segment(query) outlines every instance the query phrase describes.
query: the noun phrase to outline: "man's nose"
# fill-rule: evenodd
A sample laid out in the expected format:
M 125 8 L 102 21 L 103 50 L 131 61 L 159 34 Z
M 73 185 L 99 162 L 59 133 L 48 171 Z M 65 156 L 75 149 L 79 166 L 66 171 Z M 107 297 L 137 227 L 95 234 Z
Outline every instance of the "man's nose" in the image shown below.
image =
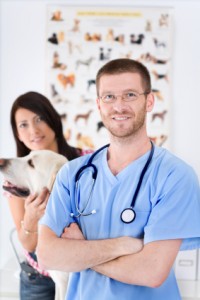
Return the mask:
M 122 111 L 127 107 L 127 103 L 124 101 L 123 96 L 124 95 L 116 95 L 115 98 L 115 102 L 113 103 L 113 107 L 116 111 L 122 113 L 120 112 L 124 112 Z
M 115 95 L 115 103 L 119 98 L 121 102 L 122 100 L 124 103 L 124 96 L 121 94 L 117 95 Z

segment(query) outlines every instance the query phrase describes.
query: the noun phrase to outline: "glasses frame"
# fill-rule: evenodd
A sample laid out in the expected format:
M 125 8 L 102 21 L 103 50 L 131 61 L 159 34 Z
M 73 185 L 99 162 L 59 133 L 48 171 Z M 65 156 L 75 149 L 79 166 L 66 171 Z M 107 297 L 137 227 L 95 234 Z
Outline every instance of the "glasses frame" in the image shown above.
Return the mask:
M 107 101 L 103 98 L 107 96 L 108 95 L 103 96 L 99 96 L 98 98 L 100 101 L 101 99 L 103 103 L 115 103 L 118 97 L 120 96 L 123 101 L 126 102 L 133 102 L 137 100 L 138 100 L 138 98 L 142 95 L 147 95 L 151 93 L 151 91 L 147 91 L 145 92 L 139 93 L 135 91 L 135 92 L 133 91 L 128 92 L 123 94 L 114 94 L 110 93 L 110 95 L 114 96 L 114 99 L 110 101 L 111 100 Z M 128 100 L 125 98 L 125 94 L 131 93 L 132 92 L 136 94 L 137 94 L 137 98 L 133 100 Z

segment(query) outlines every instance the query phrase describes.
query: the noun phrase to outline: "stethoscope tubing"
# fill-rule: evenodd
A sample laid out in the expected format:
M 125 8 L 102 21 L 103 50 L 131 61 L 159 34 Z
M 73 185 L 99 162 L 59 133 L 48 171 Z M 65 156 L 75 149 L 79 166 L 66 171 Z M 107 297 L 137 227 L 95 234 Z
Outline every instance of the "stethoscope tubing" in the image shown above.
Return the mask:
M 75 176 L 75 203 L 76 209 L 78 213 L 77 215 L 71 213 L 71 217 L 73 217 L 77 218 L 81 216 L 88 216 L 96 213 L 96 210 L 86 213 L 84 213 L 85 209 L 86 209 L 90 199 L 91 199 L 98 172 L 97 168 L 92 162 L 95 156 L 102 150 L 107 147 L 109 147 L 109 144 L 105 145 L 93 153 L 88 161 L 86 165 L 82 166 L 77 172 Z M 92 176 L 93 181 L 89 196 L 87 201 L 86 204 L 82 210 L 79 209 L 79 202 L 77 198 L 77 194 L 79 182 L 79 180 L 84 170 L 88 169 L 86 168 L 91 168 L 93 169 Z
M 76 209 L 78 213 L 79 214 L 75 215 L 71 212 L 71 216 L 77 218 L 81 216 L 88 216 L 92 214 L 96 213 L 96 210 L 90 211 L 92 212 L 84 213 L 84 212 L 92 196 L 98 172 L 97 167 L 92 163 L 95 156 L 101 151 L 105 148 L 109 147 L 109 144 L 107 144 L 102 147 L 93 153 L 88 161 L 86 165 L 82 166 L 77 172 L 75 176 L 75 201 Z M 151 146 L 151 150 L 147 160 L 141 172 L 139 179 L 130 207 L 124 209 L 121 214 L 120 217 L 123 222 L 128 224 L 134 221 L 136 217 L 136 213 L 134 209 L 135 203 L 142 184 L 144 176 L 152 160 L 155 148 L 153 143 L 150 139 Z M 79 202 L 77 198 L 76 192 L 78 191 L 79 180 L 83 172 L 83 171 L 88 168 L 92 168 L 93 169 L 92 176 L 93 181 L 89 196 L 85 206 L 81 211 L 79 208 Z
M 150 141 L 151 143 L 151 150 L 149 156 L 145 165 L 143 168 L 139 178 L 139 180 L 134 194 L 133 197 L 130 207 L 123 209 L 120 216 L 122 222 L 126 224 L 130 224 L 131 223 L 135 220 L 136 216 L 136 213 L 134 209 L 135 204 L 138 194 L 140 190 L 143 179 L 146 172 L 149 166 L 153 156 L 154 152 L 154 145 L 152 141 Z
M 104 148 L 109 147 L 109 144 L 105 145 L 93 153 L 89 160 L 88 160 L 87 164 L 81 167 L 77 172 L 75 176 L 75 183 L 77 183 L 77 182 L 80 178 L 83 171 L 89 167 L 92 167 L 93 169 L 92 177 L 95 181 L 96 180 L 97 174 L 98 173 L 97 168 L 92 162 L 94 158 L 98 153 L 104 149 Z
M 151 150 L 149 156 L 145 165 L 143 169 L 142 170 L 137 186 L 132 200 L 130 208 L 131 207 L 133 208 L 135 205 L 136 200 L 141 187 L 142 182 L 145 174 L 149 166 L 153 156 L 154 152 L 154 147 L 155 149 L 153 142 L 151 141 L 150 140 L 151 144 Z

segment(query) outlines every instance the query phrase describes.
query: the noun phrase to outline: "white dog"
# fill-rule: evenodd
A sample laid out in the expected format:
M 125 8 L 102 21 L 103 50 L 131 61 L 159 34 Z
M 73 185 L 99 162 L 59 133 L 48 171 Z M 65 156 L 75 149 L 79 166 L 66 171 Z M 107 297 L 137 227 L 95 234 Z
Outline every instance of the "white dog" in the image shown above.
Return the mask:
M 35 151 L 31 151 L 29 155 L 22 157 L 8 159 L 2 158 L 0 160 L 0 171 L 3 175 L 6 182 L 6 185 L 2 188 L 16 196 L 22 197 L 26 197 L 33 193 L 40 193 L 43 187 L 47 187 L 51 191 L 56 175 L 58 171 L 61 167 L 67 160 L 65 157 L 52 151 L 46 150 L 39 150 Z M 55 283 L 56 291 L 55 300 L 63 300 L 65 297 L 68 279 L 68 273 L 57 271 L 53 271 L 49 271 L 51 276 Z

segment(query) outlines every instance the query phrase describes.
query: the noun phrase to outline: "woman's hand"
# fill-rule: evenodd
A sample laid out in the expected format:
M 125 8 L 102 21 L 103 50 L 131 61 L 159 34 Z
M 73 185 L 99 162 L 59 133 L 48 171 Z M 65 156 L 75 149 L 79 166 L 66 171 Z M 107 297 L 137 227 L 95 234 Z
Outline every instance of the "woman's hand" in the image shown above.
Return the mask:
M 32 221 L 38 222 L 39 220 L 43 215 L 45 211 L 47 203 L 49 196 L 49 192 L 47 188 L 44 188 L 38 196 L 35 194 L 28 196 L 25 201 L 25 211 L 24 222 L 28 223 Z

